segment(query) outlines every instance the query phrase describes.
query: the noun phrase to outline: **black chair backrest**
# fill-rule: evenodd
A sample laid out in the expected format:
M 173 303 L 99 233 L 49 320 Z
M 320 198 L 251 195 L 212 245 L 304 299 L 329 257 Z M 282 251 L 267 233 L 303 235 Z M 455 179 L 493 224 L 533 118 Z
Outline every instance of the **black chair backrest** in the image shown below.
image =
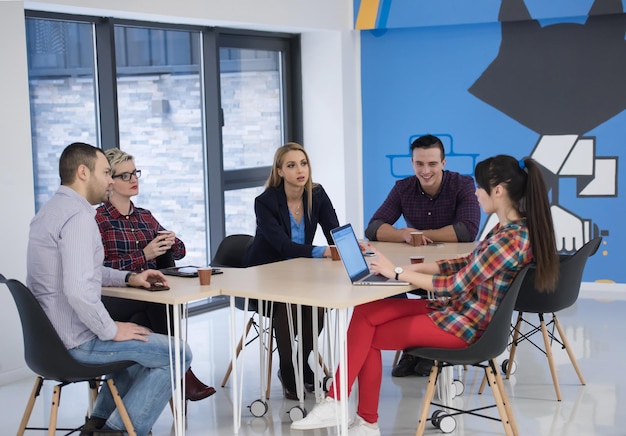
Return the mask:
M 40 304 L 28 288 L 17 280 L 6 279 L 0 274 L 0 283 L 4 283 L 9 288 L 17 307 L 22 326 L 25 360 L 31 370 L 42 377 L 68 383 L 94 378 L 107 373 L 102 371 L 103 365 L 88 365 L 77 362 L 68 351 Z M 120 362 L 119 369 L 127 367 L 131 362 Z
M 245 234 L 234 234 L 225 237 L 221 242 L 213 259 L 210 266 L 217 267 L 221 267 L 244 268 L 244 258 L 249 247 L 253 240 L 253 236 Z M 240 297 L 235 297 L 235 306 L 241 310 L 245 307 L 245 299 Z M 249 300 L 249 304 L 248 309 L 252 311 L 258 311 L 258 300 Z
M 553 292 L 540 292 L 534 287 L 535 269 L 534 265 L 528 273 L 520 291 L 515 307 L 516 311 L 531 313 L 553 313 L 569 307 L 575 303 L 578 297 L 582 280 L 582 276 L 588 258 L 596 252 L 601 242 L 601 238 L 597 237 L 588 242 L 572 255 L 560 255 L 559 278 L 556 288 Z
M 155 262 L 156 260 L 157 269 L 161 269 L 175 266 L 175 262 L 172 251 L 168 250 L 163 254 L 157 257 L 156 256 Z
M 491 320 L 480 338 L 466 348 L 458 349 L 450 349 L 423 347 L 412 348 L 406 351 L 410 354 L 429 359 L 442 361 L 454 364 L 473 364 L 496 358 L 505 350 L 509 342 L 510 326 L 515 303 L 522 283 L 530 267 L 529 264 L 519 271 L 493 315 Z
M 253 240 L 253 236 L 245 234 L 234 234 L 225 237 L 221 242 L 214 257 L 213 258 L 211 264 L 214 267 L 231 267 L 240 268 L 244 267 L 244 257 L 250 244 Z

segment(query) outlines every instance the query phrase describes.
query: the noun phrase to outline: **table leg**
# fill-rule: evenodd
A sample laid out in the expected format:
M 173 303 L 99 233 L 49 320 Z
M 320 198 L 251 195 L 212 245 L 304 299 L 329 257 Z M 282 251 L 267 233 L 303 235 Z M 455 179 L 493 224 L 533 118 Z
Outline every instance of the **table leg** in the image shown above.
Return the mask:
M 232 380 L 233 392 L 232 396 L 233 410 L 233 423 L 234 435 L 238 434 L 241 421 L 241 406 L 238 394 L 238 384 L 237 363 L 234 358 L 237 354 L 236 320 L 235 311 L 235 296 L 230 296 L 230 314 L 231 344 L 232 368 Z M 246 301 L 246 307 L 247 305 L 247 299 Z M 244 341 L 244 347 L 245 345 L 245 339 Z
M 317 312 L 318 314 L 318 307 L 312 307 L 312 329 L 314 337 L 313 342 L 313 346 L 312 353 L 314 357 L 315 361 L 314 377 L 314 381 L 316 402 L 320 399 L 321 389 L 320 390 L 319 371 L 317 365 L 319 364 L 318 360 L 319 352 L 319 348 L 318 344 L 319 338 L 317 334 L 319 326 Z
M 174 318 L 171 323 L 169 305 L 166 306 L 168 333 L 174 340 L 173 350 L 171 341 L 169 341 L 172 395 L 174 410 L 174 430 L 176 436 L 184 436 L 185 432 L 184 423 L 184 409 L 185 387 L 182 367 L 185 357 L 185 348 L 183 348 L 182 362 L 178 351 L 181 347 L 182 330 L 181 327 L 181 310 L 184 310 L 182 306 L 175 305 L 171 307 Z M 169 326 L 173 325 L 173 333 Z
M 340 338 L 339 349 L 339 367 L 341 410 L 341 423 L 340 434 L 345 436 L 348 435 L 348 402 L 347 367 L 347 336 L 348 314 L 348 309 L 338 309 L 338 338 Z

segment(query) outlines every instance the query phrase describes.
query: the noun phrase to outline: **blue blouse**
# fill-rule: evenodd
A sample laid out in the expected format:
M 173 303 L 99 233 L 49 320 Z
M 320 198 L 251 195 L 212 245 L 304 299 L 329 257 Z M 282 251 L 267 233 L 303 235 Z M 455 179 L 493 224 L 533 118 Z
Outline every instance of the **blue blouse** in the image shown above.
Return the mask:
M 304 220 L 301 220 L 299 225 L 290 211 L 289 213 L 291 225 L 291 240 L 295 243 L 304 244 L 305 240 L 305 231 Z M 322 258 L 326 247 L 324 246 L 314 246 L 312 250 L 312 257 L 317 258 Z

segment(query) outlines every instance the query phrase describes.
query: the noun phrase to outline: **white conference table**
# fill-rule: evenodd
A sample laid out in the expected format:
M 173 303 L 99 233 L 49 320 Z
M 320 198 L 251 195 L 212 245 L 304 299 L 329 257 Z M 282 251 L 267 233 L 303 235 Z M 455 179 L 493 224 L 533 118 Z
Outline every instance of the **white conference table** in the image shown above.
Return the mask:
M 352 286 L 341 261 L 326 259 L 316 259 L 300 258 L 248 268 L 235 269 L 223 268 L 224 274 L 213 276 L 210 286 L 201 286 L 197 278 L 167 276 L 170 290 L 153 292 L 132 287 L 102 287 L 102 295 L 126 299 L 158 303 L 174 307 L 173 331 L 168 331 L 174 339 L 174 349 L 178 349 L 186 334 L 182 327 L 183 321 L 187 315 L 188 303 L 221 295 L 231 296 L 231 329 L 232 355 L 235 356 L 236 342 L 234 308 L 234 296 L 244 298 L 311 306 L 338 310 L 338 337 L 342 340 L 339 348 L 340 392 L 341 398 L 346 398 L 347 385 L 345 340 L 348 322 L 348 310 L 355 306 L 412 290 L 415 286 Z M 397 265 L 408 265 L 410 255 L 424 255 L 426 263 L 469 253 L 476 243 L 445 243 L 437 245 L 415 247 L 405 243 L 372 242 L 373 245 Z M 172 382 L 175 410 L 175 435 L 185 435 L 183 408 L 184 402 L 182 362 L 178 353 L 171 353 L 172 363 Z M 238 433 L 241 414 L 241 403 L 238 397 L 236 364 L 233 368 L 233 407 L 234 433 Z M 347 401 L 343 401 L 341 434 L 347 434 Z
M 183 362 L 179 353 L 173 351 L 180 349 L 181 341 L 186 338 L 186 331 L 183 327 L 183 322 L 187 316 L 188 303 L 199 300 L 214 297 L 220 294 L 220 289 L 214 280 L 217 276 L 213 276 L 211 286 L 200 286 L 198 278 L 191 278 L 168 276 L 167 280 L 171 290 L 153 292 L 143 289 L 128 287 L 102 287 L 102 295 L 104 296 L 164 304 L 168 319 L 168 334 L 174 338 L 174 348 L 170 350 L 170 361 L 174 409 L 174 429 L 177 436 L 185 435 L 184 414 L 184 407 Z M 170 323 L 169 306 L 173 306 L 173 322 Z M 173 325 L 173 331 L 170 330 L 170 325 Z
M 415 286 L 352 286 L 342 262 L 323 259 L 296 258 L 295 259 L 236 270 L 236 274 L 225 274 L 214 279 L 222 294 L 231 297 L 231 314 L 234 314 L 234 297 L 310 306 L 336 310 L 338 317 L 337 334 L 340 339 L 339 354 L 340 397 L 347 400 L 347 375 L 346 336 L 348 321 L 348 312 L 352 307 L 412 290 Z M 372 245 L 398 265 L 408 265 L 410 255 L 424 255 L 426 263 L 471 252 L 475 243 L 447 243 L 437 246 L 424 246 L 416 247 L 406 244 L 373 242 Z M 238 397 L 238 380 L 236 364 L 233 368 L 233 413 L 234 433 L 238 434 L 241 415 L 241 403 Z M 348 427 L 348 401 L 342 401 L 341 422 L 340 434 L 346 435 Z M 231 316 L 231 344 L 234 354 L 236 346 L 235 323 L 234 316 Z

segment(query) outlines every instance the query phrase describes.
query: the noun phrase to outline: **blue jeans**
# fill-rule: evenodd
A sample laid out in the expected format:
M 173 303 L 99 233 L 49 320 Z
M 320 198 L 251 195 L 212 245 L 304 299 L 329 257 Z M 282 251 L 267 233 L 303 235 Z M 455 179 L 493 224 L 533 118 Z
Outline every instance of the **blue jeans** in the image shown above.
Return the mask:
M 123 400 L 138 436 L 147 435 L 172 396 L 170 377 L 169 350 L 169 341 L 174 339 L 164 335 L 152 333 L 145 342 L 135 340 L 118 342 L 114 341 L 103 341 L 95 338 L 69 351 L 74 358 L 80 362 L 97 364 L 128 360 L 138 363 L 112 375 L 119 393 Z M 98 395 L 92 416 L 106 419 L 106 426 L 116 430 L 124 430 L 124 425 L 106 383 Z M 185 344 L 185 372 L 190 366 L 192 355 L 189 346 Z M 182 348 L 180 351 L 182 360 Z

